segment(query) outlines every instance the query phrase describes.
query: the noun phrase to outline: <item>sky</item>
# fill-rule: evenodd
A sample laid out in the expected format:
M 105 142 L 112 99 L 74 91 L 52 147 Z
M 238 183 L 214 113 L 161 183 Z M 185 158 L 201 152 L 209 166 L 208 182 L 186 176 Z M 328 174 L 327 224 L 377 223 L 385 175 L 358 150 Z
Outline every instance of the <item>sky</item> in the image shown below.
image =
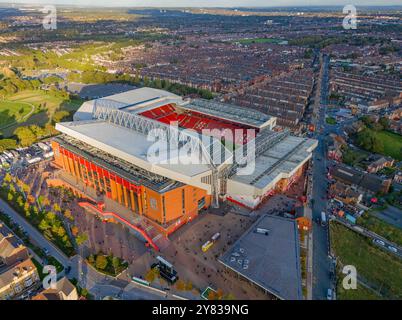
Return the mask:
M 352 4 L 356 6 L 363 5 L 400 5 L 402 4 L 401 0 L 350 0 L 346 1 L 338 0 L 112 0 L 114 1 L 106 0 L 30 0 L 0 0 L 0 3 L 54 4 L 65 4 L 86 6 L 90 5 L 95 6 L 128 6 L 132 7 L 136 6 L 147 7 L 153 6 L 154 7 L 259 7 L 282 6 L 310 6 L 333 5 L 341 5 Z

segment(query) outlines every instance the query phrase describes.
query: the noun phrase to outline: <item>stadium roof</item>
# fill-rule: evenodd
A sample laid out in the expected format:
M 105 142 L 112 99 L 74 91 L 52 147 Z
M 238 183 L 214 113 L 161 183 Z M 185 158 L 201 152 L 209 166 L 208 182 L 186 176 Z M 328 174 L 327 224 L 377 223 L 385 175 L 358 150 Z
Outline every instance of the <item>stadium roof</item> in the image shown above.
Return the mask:
M 159 175 L 151 173 L 112 155 L 66 135 L 62 135 L 55 138 L 55 139 L 61 146 L 70 151 L 99 166 L 104 168 L 137 185 L 144 185 L 158 192 L 162 192 L 182 186 L 183 184 Z
M 238 239 L 231 248 L 224 253 L 219 259 L 221 263 L 260 287 L 281 299 L 292 300 L 302 300 L 300 256 L 298 231 L 296 221 L 275 216 L 265 215 L 260 217 L 255 224 Z M 257 228 L 264 229 L 268 231 L 268 235 L 257 232 Z
M 106 107 L 125 111 L 131 113 L 137 113 L 149 110 L 168 104 L 174 104 L 185 109 L 194 111 L 250 126 L 259 128 L 263 128 L 273 122 L 275 118 L 257 111 L 233 105 L 224 104 L 219 102 L 200 99 L 195 99 L 190 102 L 182 99 L 181 97 L 167 91 L 145 87 L 124 92 L 85 102 L 74 115 L 74 120 L 90 120 L 97 107 Z
M 190 104 L 186 104 L 183 108 L 194 111 L 210 115 L 255 127 L 260 128 L 266 127 L 271 122 L 275 119 L 274 118 L 261 112 L 245 108 L 238 106 L 226 104 L 218 102 L 201 99 L 193 99 Z
M 229 179 L 237 182 L 262 190 L 263 193 L 279 180 L 283 178 L 288 178 L 310 158 L 313 150 L 317 144 L 317 140 L 302 138 L 289 135 L 280 140 L 255 158 L 255 169 L 252 174 L 244 175 L 234 175 Z M 244 194 L 246 194 L 246 189 L 243 189 Z
M 179 155 L 177 164 L 173 164 L 173 156 L 169 157 L 167 163 L 149 161 L 148 152 L 152 151 L 151 146 L 155 146 L 155 142 L 148 139 L 147 135 L 143 132 L 121 126 L 108 121 L 96 120 L 88 121 L 66 122 L 56 124 L 56 129 L 65 134 L 98 149 L 130 163 L 141 168 L 162 176 L 191 185 L 197 185 L 201 177 L 211 174 L 212 170 L 210 159 L 206 159 L 207 156 L 216 157 L 213 153 L 216 144 L 219 148 L 224 148 L 220 141 L 213 137 L 200 140 L 198 136 L 191 137 L 201 145 L 205 150 L 206 154 L 202 153 L 204 163 L 196 164 L 198 159 L 195 155 L 190 155 L 184 154 L 182 146 L 178 148 Z M 161 147 L 160 151 L 162 156 L 165 150 Z M 199 187 L 206 188 L 205 184 Z M 229 158 L 232 154 L 228 152 Z M 165 146 L 166 142 L 161 145 Z M 229 160 L 227 156 L 225 160 Z M 182 164 L 188 162 L 189 164 Z
M 155 107 L 168 103 L 173 102 L 173 101 L 179 103 L 183 101 L 181 97 L 169 92 L 162 90 L 144 87 L 137 89 L 131 90 L 113 95 L 103 98 L 87 101 L 80 107 L 74 115 L 74 121 L 81 120 L 91 120 L 96 105 L 107 106 L 111 108 L 126 109 L 131 112 L 137 108 L 141 108 L 146 107 L 152 104 Z
M 175 104 L 182 108 L 252 126 L 262 128 L 267 125 L 273 126 L 276 118 L 243 108 L 212 101 L 197 99 L 189 101 L 167 91 L 148 88 L 141 88 L 98 99 L 85 102 L 74 115 L 74 122 L 57 123 L 55 128 L 63 133 L 113 156 L 152 173 L 177 181 L 205 189 L 209 194 L 212 189 L 217 190 L 217 184 L 201 182 L 201 178 L 212 175 L 217 178 L 216 172 L 227 167 L 234 155 L 216 137 L 203 135 L 194 131 L 183 130 L 141 115 L 144 111 L 168 104 Z M 266 129 L 259 131 L 255 140 L 255 169 L 253 173 L 245 175 L 230 175 L 228 182 L 228 190 L 233 194 L 260 196 L 282 178 L 288 178 L 311 157 L 311 153 L 317 144 L 316 140 L 295 137 Z M 162 154 L 169 154 L 167 163 L 151 162 L 148 156 L 155 144 L 150 138 L 156 131 L 163 132 L 165 141 L 181 141 L 177 147 L 165 143 L 166 147 L 159 150 Z M 189 141 L 192 149 L 199 146 L 203 162 L 196 161 L 193 155 L 187 155 L 182 152 Z M 180 152 L 180 157 L 172 155 L 172 149 Z M 181 160 L 175 164 L 170 161 L 176 158 Z

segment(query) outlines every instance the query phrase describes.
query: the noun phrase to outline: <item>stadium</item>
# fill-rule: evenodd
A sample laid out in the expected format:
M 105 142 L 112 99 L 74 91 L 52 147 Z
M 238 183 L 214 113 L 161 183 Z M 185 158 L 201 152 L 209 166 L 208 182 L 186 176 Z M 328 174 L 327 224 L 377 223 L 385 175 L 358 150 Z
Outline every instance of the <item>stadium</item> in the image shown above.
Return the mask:
M 210 207 L 218 207 L 220 202 L 229 201 L 250 208 L 256 208 L 265 199 L 276 192 L 284 191 L 301 176 L 317 144 L 316 140 L 292 136 L 288 130 L 276 127 L 276 118 L 245 108 L 202 99 L 186 99 L 166 91 L 148 88 L 141 88 L 85 102 L 74 115 L 72 122 L 56 123 L 56 129 L 62 133 L 52 141 L 55 158 L 54 164 L 62 169 L 57 182 L 93 201 L 82 202 L 82 206 L 105 219 L 117 220 L 127 225 L 156 248 L 155 238 L 166 237 L 178 228 L 196 217 L 201 211 Z M 155 162 L 149 160 L 149 152 L 155 145 L 154 132 L 162 133 L 162 139 L 167 147 L 158 150 L 158 155 L 162 154 L 165 161 Z M 118 212 L 103 212 L 104 201 L 114 201 L 126 209 Z M 185 152 L 189 146 L 200 150 L 202 161 L 194 163 L 193 155 Z M 253 162 L 252 171 L 246 174 L 240 172 L 249 162 Z M 222 137 L 221 129 L 230 134 Z M 240 157 L 236 150 L 245 150 Z M 179 153 L 180 162 L 175 159 Z

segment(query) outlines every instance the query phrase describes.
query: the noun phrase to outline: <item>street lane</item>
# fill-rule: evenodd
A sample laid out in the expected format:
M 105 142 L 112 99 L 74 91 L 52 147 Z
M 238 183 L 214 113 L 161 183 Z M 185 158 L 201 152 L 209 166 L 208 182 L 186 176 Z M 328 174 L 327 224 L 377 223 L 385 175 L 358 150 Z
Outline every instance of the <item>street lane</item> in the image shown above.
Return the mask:
M 24 228 L 28 235 L 30 239 L 40 247 L 48 250 L 50 255 L 56 258 L 65 267 L 69 265 L 69 258 L 59 249 L 53 244 L 44 237 L 41 233 L 19 214 L 4 201 L 5 200 L 0 199 L 0 210 L 6 214 L 20 226 Z

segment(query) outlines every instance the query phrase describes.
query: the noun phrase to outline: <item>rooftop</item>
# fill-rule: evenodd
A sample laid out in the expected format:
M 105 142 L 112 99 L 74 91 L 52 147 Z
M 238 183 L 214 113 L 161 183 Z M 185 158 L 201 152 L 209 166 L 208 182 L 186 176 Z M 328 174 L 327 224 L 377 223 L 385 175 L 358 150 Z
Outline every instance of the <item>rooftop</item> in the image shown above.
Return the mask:
M 238 239 L 231 248 L 220 257 L 219 261 L 232 270 L 246 278 L 260 287 L 281 299 L 298 300 L 302 299 L 300 260 L 298 230 L 296 221 L 275 216 L 266 215 L 262 215 L 255 224 Z M 268 234 L 257 232 L 258 228 L 267 230 Z
M 56 124 L 56 129 L 74 138 L 135 165 L 154 173 L 159 173 L 163 171 L 169 171 L 185 177 L 191 177 L 206 173 L 211 170 L 208 160 L 204 158 L 204 162 L 200 164 L 193 164 L 198 161 L 193 156 L 180 153 L 180 164 L 173 164 L 173 161 L 167 161 L 167 164 L 160 163 L 153 163 L 148 156 L 149 152 L 155 151 L 155 141 L 151 141 L 148 136 L 136 130 L 129 129 L 122 126 L 116 125 L 108 121 L 94 120 L 90 121 L 66 122 Z M 161 153 L 163 152 L 163 147 L 165 143 L 159 144 Z M 182 165 L 187 161 L 189 165 Z M 173 160 L 170 156 L 169 160 Z M 164 155 L 160 154 L 161 158 Z
M 255 110 L 253 110 L 238 106 L 226 104 L 214 101 L 210 101 L 202 99 L 196 99 L 191 101 L 191 103 L 184 106 L 184 108 L 190 110 L 203 113 L 214 116 L 244 124 L 259 128 L 267 126 L 267 124 L 274 117 L 267 115 Z
M 297 137 L 289 135 L 255 158 L 255 169 L 253 173 L 249 175 L 242 175 L 232 176 L 231 179 L 240 182 L 249 184 L 261 189 L 263 189 L 281 175 L 289 175 L 311 157 L 311 153 L 317 144 L 316 140 Z

